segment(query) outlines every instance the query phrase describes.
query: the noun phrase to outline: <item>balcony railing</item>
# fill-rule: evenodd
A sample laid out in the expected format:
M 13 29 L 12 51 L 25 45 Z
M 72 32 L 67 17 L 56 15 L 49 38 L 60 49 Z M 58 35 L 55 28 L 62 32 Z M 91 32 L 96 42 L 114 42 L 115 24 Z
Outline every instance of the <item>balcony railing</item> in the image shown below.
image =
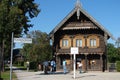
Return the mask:
M 79 48 L 79 54 L 87 54 L 85 53 L 94 54 L 100 54 L 104 53 L 104 50 L 101 48 Z M 70 48 L 65 48 L 67 49 L 58 49 L 57 53 L 60 54 L 70 54 Z

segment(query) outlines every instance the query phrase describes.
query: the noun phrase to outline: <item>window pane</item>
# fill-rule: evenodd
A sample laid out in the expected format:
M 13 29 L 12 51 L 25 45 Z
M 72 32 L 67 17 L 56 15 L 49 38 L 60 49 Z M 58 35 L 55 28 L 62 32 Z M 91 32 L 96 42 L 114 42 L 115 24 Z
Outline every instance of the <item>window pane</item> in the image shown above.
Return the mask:
M 95 47 L 96 45 L 96 39 L 90 39 L 90 45 L 91 47 Z
M 62 46 L 64 47 L 68 47 L 68 41 L 69 40 L 65 39 L 63 40 L 62 41 Z
M 76 42 L 76 47 L 82 47 L 82 40 L 81 39 L 77 39 Z
M 94 46 L 96 46 L 96 39 L 94 39 Z

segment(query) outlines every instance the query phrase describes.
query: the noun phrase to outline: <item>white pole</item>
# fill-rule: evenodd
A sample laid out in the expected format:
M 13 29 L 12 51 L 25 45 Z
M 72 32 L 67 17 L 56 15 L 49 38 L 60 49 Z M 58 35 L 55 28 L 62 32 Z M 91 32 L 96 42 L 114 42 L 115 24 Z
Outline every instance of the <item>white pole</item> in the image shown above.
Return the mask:
M 76 67 L 76 54 L 74 54 L 74 79 L 75 79 Z
M 13 37 L 14 33 L 12 31 L 11 43 L 11 54 L 10 67 L 10 80 L 12 80 L 12 64 L 13 52 Z

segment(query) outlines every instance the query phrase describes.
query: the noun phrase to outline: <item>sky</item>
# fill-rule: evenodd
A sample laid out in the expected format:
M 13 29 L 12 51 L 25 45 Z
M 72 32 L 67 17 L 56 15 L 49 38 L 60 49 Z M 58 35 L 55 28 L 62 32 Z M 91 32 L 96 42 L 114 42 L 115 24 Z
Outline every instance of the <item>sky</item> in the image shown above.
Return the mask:
M 39 30 L 43 32 L 45 32 L 49 34 L 56 26 L 56 25 L 60 23 L 60 21 L 62 21 L 64 17 L 66 17 L 75 6 L 77 0 L 35 0 L 35 4 L 36 2 L 39 6 L 39 8 L 41 11 L 38 15 L 38 16 L 32 19 L 31 20 L 31 24 L 35 25 L 33 27 L 28 30 L 32 31 L 35 30 Z M 97 20 L 97 22 L 104 26 L 104 28 L 105 28 L 117 39 L 119 36 L 120 38 L 120 24 L 119 26 L 120 22 L 120 0 L 80 0 L 82 7 L 87 13 Z M 20 48 L 23 46 L 20 44 L 16 44 L 16 47 L 14 48 Z M 114 45 L 115 41 L 111 39 L 110 39 L 108 41 L 109 43 L 113 43 Z

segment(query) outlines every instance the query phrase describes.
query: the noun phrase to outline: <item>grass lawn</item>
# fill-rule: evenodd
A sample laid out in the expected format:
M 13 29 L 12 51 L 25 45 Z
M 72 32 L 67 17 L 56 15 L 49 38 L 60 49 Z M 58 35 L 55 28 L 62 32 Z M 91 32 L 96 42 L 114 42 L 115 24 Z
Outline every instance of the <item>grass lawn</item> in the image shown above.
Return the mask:
M 1 75 L 3 79 L 4 80 L 10 80 L 10 72 L 8 71 L 2 72 L 2 75 Z M 12 74 L 12 80 L 17 80 L 17 78 L 15 74 L 13 72 Z

